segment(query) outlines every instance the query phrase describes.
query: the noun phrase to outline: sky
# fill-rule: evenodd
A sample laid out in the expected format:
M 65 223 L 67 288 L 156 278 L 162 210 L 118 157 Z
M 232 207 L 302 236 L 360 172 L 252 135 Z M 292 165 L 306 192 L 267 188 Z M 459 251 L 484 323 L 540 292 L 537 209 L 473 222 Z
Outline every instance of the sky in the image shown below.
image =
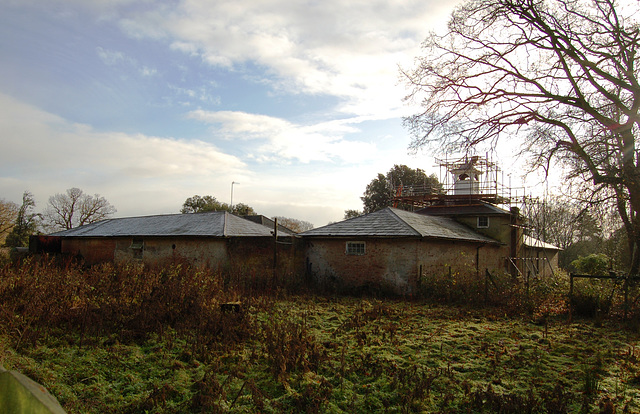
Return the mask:
M 105 197 L 117 210 L 115 217 L 178 213 L 185 199 L 194 195 L 211 195 L 228 204 L 245 203 L 267 217 L 282 216 L 308 221 L 317 227 L 342 219 L 346 209 L 362 209 L 361 197 L 369 181 L 400 163 L 440 175 L 430 152 L 409 153 L 410 136 L 402 125 L 402 117 L 416 111 L 402 101 L 407 91 L 400 77 L 399 67 L 410 67 L 429 31 L 442 31 L 457 0 L 305 0 L 0 0 L 0 199 L 20 203 L 24 190 L 33 193 L 38 211 L 45 209 L 49 197 L 73 187 Z

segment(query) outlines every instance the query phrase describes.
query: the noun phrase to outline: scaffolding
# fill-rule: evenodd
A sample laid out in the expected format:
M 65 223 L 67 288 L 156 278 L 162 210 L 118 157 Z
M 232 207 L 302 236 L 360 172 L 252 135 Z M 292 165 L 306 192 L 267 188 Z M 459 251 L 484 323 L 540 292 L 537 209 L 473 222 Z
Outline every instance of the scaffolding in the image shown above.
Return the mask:
M 437 188 L 427 185 L 399 185 L 395 187 L 393 201 L 395 207 L 401 206 L 412 211 L 426 207 L 445 206 L 470 206 L 488 203 L 500 207 L 513 217 L 509 225 L 512 230 L 510 254 L 505 260 L 514 276 L 521 277 L 528 283 L 530 278 L 538 275 L 548 268 L 553 275 L 553 271 L 547 244 L 539 244 L 537 239 L 546 240 L 546 222 L 544 201 L 526 194 L 525 188 L 519 187 L 515 188 L 505 184 L 505 173 L 487 156 L 469 155 L 451 158 L 436 159 L 436 164 L 440 169 L 440 182 L 443 188 Z
M 513 200 L 518 204 L 519 213 L 522 218 L 522 231 L 518 232 L 519 238 L 517 245 L 520 246 L 515 257 L 509 259 L 518 260 L 524 265 L 518 267 L 518 274 L 528 280 L 531 275 L 538 276 L 544 268 L 548 268 L 553 276 L 555 273 L 551 264 L 548 248 L 538 249 L 542 256 L 534 257 L 528 256 L 526 250 L 531 247 L 526 244 L 525 239 L 534 240 L 541 243 L 541 247 L 546 245 L 547 233 L 546 200 L 539 197 L 533 197 L 529 195 L 524 195 Z
M 440 168 L 440 175 L 439 180 L 442 185 L 441 189 L 426 185 L 407 185 L 401 184 L 395 187 L 395 192 L 393 200 L 394 206 L 403 205 L 412 210 L 438 204 L 474 204 L 482 201 L 494 204 L 508 204 L 510 200 L 510 188 L 502 184 L 504 180 L 500 180 L 501 172 L 497 165 L 488 156 L 484 157 L 476 155 L 450 159 L 436 159 L 437 164 Z

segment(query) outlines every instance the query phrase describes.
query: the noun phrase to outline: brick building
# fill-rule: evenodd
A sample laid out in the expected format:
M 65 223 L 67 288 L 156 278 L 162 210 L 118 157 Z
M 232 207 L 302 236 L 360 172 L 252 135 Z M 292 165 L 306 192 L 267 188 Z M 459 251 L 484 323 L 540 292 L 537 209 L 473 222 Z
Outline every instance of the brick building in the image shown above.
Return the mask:
M 190 214 L 175 214 L 109 219 L 83 226 L 51 234 L 39 242 L 34 240 L 35 245 L 39 243 L 57 246 L 56 250 L 63 254 L 76 257 L 89 266 L 106 262 L 120 263 L 132 261 L 149 265 L 161 265 L 175 261 L 181 261 L 223 270 L 256 270 L 273 269 L 275 259 L 277 267 L 283 271 L 296 272 L 296 263 L 294 243 L 277 243 L 273 233 L 273 228 L 253 222 L 226 212 L 207 212 Z M 32 250 L 39 250 L 36 246 Z M 291 241 L 291 235 L 287 235 Z
M 319 283 L 336 285 L 342 289 L 357 289 L 369 286 L 402 294 L 411 294 L 415 291 L 420 278 L 426 275 L 449 272 L 484 273 L 486 269 L 493 271 L 504 271 L 504 245 L 497 240 L 479 233 L 451 218 L 430 216 L 392 208 L 387 208 L 372 213 L 301 233 L 305 243 L 307 272 Z

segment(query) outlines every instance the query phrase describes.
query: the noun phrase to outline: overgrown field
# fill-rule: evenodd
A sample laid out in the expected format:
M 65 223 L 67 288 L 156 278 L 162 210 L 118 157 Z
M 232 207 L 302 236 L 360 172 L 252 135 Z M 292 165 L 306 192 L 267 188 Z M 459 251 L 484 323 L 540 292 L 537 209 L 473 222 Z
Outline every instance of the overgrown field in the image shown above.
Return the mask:
M 6 368 L 19 370 L 47 387 L 70 413 L 308 412 L 581 413 L 640 412 L 640 335 L 617 318 L 569 319 L 563 304 L 551 295 L 525 313 L 514 312 L 513 307 L 436 304 L 432 301 L 341 297 L 333 295 L 292 294 L 272 285 L 268 277 L 235 278 L 178 265 L 159 270 L 109 266 L 88 270 L 33 262 L 18 266 L 5 266 L 0 277 L 0 362 Z M 219 304 L 241 299 L 241 312 L 223 312 Z

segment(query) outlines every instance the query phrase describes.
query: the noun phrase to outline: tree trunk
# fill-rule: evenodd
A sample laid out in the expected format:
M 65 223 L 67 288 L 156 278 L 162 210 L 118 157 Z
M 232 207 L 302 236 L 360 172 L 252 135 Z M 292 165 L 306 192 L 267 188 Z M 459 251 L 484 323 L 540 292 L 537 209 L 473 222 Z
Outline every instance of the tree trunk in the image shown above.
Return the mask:
M 624 226 L 627 230 L 631 258 L 629 271 L 630 275 L 638 275 L 640 268 L 640 250 L 639 252 L 640 241 L 640 172 L 636 163 L 635 156 L 636 152 L 635 143 L 635 137 L 631 128 L 622 132 L 623 152 L 623 172 L 622 174 L 623 184 L 628 192 L 629 200 L 628 216 L 626 218 L 629 224 Z M 625 217 L 621 216 L 625 222 Z

